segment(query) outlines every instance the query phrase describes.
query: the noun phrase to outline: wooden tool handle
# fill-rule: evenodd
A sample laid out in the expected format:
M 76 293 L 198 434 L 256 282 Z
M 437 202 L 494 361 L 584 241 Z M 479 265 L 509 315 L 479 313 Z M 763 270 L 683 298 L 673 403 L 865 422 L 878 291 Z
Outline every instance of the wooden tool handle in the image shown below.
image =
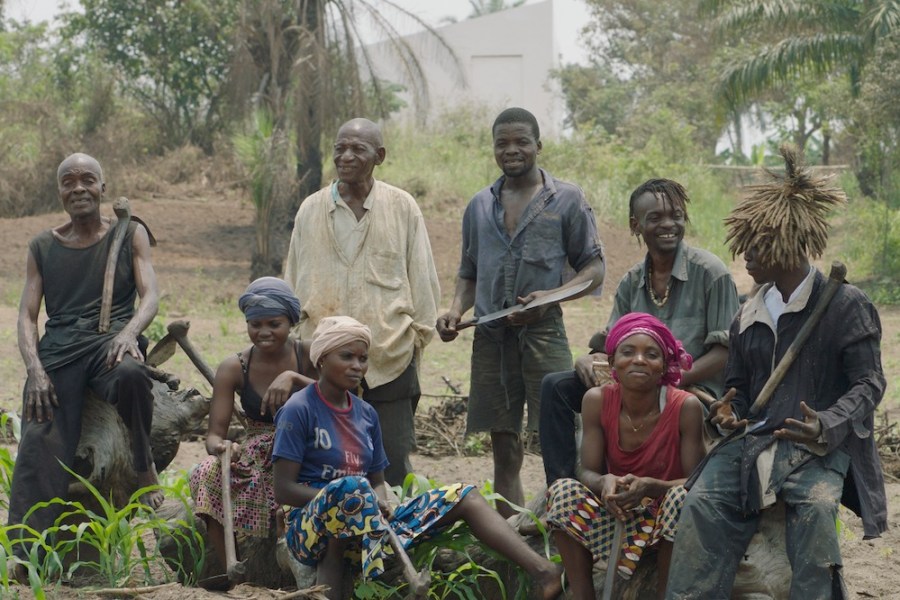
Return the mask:
M 224 540 L 226 560 L 226 572 L 232 571 L 237 561 L 236 556 L 233 519 L 230 484 L 231 482 L 231 472 L 232 442 L 229 440 L 225 440 L 227 446 L 220 456 L 221 464 L 222 495 L 224 518 Z
M 98 329 L 100 333 L 107 333 L 110 327 L 113 289 L 118 260 L 131 217 L 130 203 L 126 197 L 119 197 L 113 204 L 113 209 L 118 219 L 115 229 L 113 241 L 108 254 L 103 286 L 101 304 L 100 320 Z

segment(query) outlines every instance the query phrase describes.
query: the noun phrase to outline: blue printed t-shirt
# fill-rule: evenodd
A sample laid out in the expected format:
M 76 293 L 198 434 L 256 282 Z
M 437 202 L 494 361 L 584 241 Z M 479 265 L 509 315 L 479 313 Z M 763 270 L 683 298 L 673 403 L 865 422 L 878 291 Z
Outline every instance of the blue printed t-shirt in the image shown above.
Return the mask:
M 307 387 L 291 396 L 275 417 L 276 429 L 272 460 L 285 459 L 301 464 L 297 481 L 318 488 L 337 478 L 354 475 L 363 476 L 383 470 L 389 465 L 383 448 L 381 432 L 377 414 L 372 407 L 354 395 L 349 393 L 349 408 L 338 409 L 327 402 L 322 396 L 317 384 Z

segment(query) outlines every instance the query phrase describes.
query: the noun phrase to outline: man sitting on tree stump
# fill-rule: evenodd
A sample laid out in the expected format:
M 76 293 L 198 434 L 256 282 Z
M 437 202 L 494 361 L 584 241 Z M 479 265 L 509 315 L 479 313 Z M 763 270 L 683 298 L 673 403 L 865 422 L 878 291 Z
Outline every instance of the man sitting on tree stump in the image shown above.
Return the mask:
M 23 424 L 9 500 L 9 525 L 25 524 L 39 532 L 51 527 L 63 509 L 59 504 L 41 509 L 24 518 L 36 503 L 66 497 L 71 478 L 62 465 L 72 467 L 81 432 L 82 413 L 88 389 L 115 407 L 131 433 L 134 466 L 140 488 L 158 483 L 149 442 L 153 409 L 152 383 L 144 363 L 139 337 L 157 313 L 159 293 L 150 255 L 150 238 L 147 230 L 139 223 L 122 219 L 117 223 L 100 215 L 100 206 L 106 187 L 99 162 L 86 154 L 75 153 L 60 163 L 57 174 L 59 198 L 70 220 L 61 226 L 39 233 L 29 244 L 25 283 L 18 316 L 18 344 L 28 373 L 23 396 Z M 115 257 L 108 322 L 101 326 L 101 308 L 109 254 Z M 164 500 L 161 490 L 146 494 L 143 501 L 155 509 Z M 43 299 L 48 317 L 43 337 L 38 336 L 38 317 Z M 29 550 L 22 542 L 14 547 L 18 557 L 24 560 Z M 25 577 L 25 565 L 17 564 L 15 577 L 22 582 Z M 8 532 L 20 540 L 28 536 L 21 527 Z M 135 295 L 141 298 L 135 310 Z
M 731 326 L 724 398 L 710 406 L 709 421 L 722 433 L 735 432 L 713 449 L 686 498 L 678 525 L 666 599 L 730 598 L 737 566 L 760 522 L 762 512 L 779 500 L 784 501 L 786 548 L 792 571 L 790 598 L 846 598 L 839 542 L 835 524 L 840 502 L 861 516 L 866 538 L 879 536 L 888 526 L 883 474 L 873 436 L 875 410 L 884 395 L 885 383 L 880 356 L 881 326 L 876 308 L 861 290 L 834 277 L 827 278 L 809 263 L 809 257 L 820 257 L 827 243 L 826 214 L 832 205 L 844 201 L 844 193 L 811 175 L 801 164 L 797 151 L 785 146 L 786 176 L 751 188 L 751 195 L 725 219 L 731 251 L 745 256 L 747 271 L 760 287 L 742 307 Z M 793 362 L 782 362 L 785 356 L 797 356 Z

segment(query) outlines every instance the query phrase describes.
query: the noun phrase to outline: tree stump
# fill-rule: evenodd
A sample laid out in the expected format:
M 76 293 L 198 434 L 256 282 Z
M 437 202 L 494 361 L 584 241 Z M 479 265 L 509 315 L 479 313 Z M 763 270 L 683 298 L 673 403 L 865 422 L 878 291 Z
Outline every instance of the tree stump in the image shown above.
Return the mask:
M 130 434 L 113 406 L 90 393 L 87 397 L 82 420 L 82 432 L 73 469 L 99 491 L 104 498 L 112 498 L 114 505 L 123 506 L 138 488 L 137 475 L 133 467 Z M 169 465 L 177 453 L 181 441 L 189 433 L 201 428 L 203 419 L 209 413 L 209 401 L 194 389 L 172 390 L 170 384 L 153 381 L 154 410 L 151 439 L 154 463 L 159 473 Z M 69 500 L 82 502 L 88 507 L 95 507 L 96 503 L 93 495 L 76 480 L 69 488 Z
M 167 500 L 157 511 L 157 516 L 166 520 L 175 529 L 184 534 L 196 532 L 203 538 L 205 551 L 202 564 L 190 558 L 198 553 L 198 547 L 184 548 L 181 540 L 187 536 L 174 537 L 165 535 L 158 540 L 158 550 L 175 573 L 181 583 L 194 583 L 226 572 L 225 566 L 220 564 L 208 541 L 205 521 L 194 516 L 191 503 L 187 506 L 177 501 Z M 304 567 L 295 561 L 296 569 L 292 570 L 287 553 L 283 539 L 278 540 L 272 531 L 267 539 L 238 535 L 237 552 L 239 558 L 245 562 L 247 577 L 246 582 L 274 589 L 297 585 L 298 589 L 306 589 L 315 585 L 315 570 Z

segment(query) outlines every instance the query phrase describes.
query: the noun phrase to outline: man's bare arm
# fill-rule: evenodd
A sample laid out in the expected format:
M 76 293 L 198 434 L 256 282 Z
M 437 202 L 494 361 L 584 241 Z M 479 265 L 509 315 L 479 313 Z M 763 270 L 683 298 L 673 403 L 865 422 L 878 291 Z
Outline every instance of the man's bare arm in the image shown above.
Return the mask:
M 150 324 L 158 312 L 159 300 L 159 292 L 155 272 L 152 266 L 149 239 L 146 229 L 139 223 L 132 239 L 133 268 L 136 287 L 140 300 L 136 311 L 133 317 L 111 343 L 107 358 L 107 362 L 110 366 L 122 360 L 125 354 L 131 354 L 136 360 L 144 360 L 137 344 L 137 338 Z
M 32 252 L 29 250 L 27 258 L 25 284 L 20 302 L 17 325 L 18 345 L 27 373 L 24 397 L 24 417 L 27 422 L 34 419 L 41 423 L 44 419 L 52 420 L 53 412 L 52 407 L 58 405 L 54 388 L 40 360 L 38 349 L 39 336 L 37 323 L 43 294 L 43 280 Z
M 460 320 L 462 315 L 470 308 L 474 306 L 476 286 L 476 280 L 457 277 L 455 293 L 449 310 L 438 318 L 436 324 L 436 329 L 443 342 L 448 342 L 454 340 L 458 335 L 456 327 Z

